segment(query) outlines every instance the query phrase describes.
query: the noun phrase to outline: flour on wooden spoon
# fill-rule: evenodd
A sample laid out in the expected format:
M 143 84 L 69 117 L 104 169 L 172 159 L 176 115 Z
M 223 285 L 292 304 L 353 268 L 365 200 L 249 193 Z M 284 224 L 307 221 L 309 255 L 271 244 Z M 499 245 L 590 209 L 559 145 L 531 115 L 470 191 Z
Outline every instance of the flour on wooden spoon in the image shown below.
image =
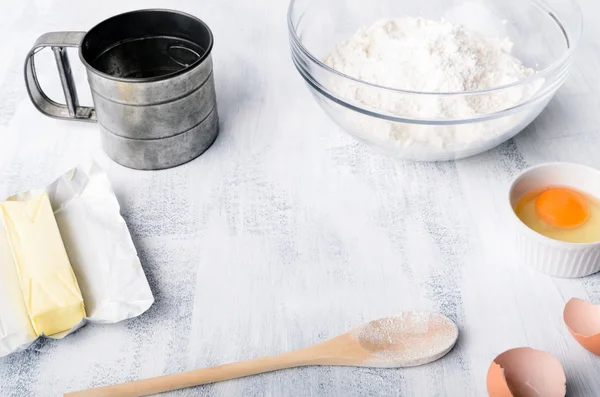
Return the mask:
M 458 335 L 458 329 L 454 322 L 441 314 L 418 312 L 406 312 L 398 316 L 386 318 L 368 323 L 351 331 L 350 334 L 357 339 L 363 348 L 371 353 L 371 357 L 364 363 L 365 366 L 378 367 L 407 367 L 420 365 L 432 362 L 440 358 L 449 352 L 457 341 Z

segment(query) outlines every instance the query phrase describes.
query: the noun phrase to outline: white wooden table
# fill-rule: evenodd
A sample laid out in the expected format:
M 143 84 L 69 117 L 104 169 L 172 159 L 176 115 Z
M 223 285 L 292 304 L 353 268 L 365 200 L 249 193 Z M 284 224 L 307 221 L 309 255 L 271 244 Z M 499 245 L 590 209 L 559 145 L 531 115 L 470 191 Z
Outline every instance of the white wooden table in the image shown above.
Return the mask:
M 108 171 L 156 298 L 156 304 L 141 317 L 110 326 L 88 326 L 61 342 L 42 340 L 27 351 L 0 360 L 0 396 L 57 396 L 66 391 L 142 378 L 282 352 L 315 343 L 365 321 L 409 309 L 439 310 L 454 319 L 462 329 L 459 344 L 447 357 L 432 365 L 402 370 L 335 368 L 302 368 L 176 392 L 174 396 L 384 396 L 483 396 L 488 365 L 498 353 L 516 346 L 530 346 L 552 352 L 565 366 L 569 397 L 600 395 L 600 359 L 584 351 L 570 335 L 561 320 L 564 303 L 573 296 L 600 302 L 600 275 L 578 280 L 551 279 L 508 259 L 501 233 L 508 180 L 525 167 L 547 161 L 564 160 L 600 167 L 600 28 L 597 17 L 600 8 L 594 0 L 580 0 L 587 21 L 573 74 L 543 115 L 514 140 L 480 156 L 461 161 L 436 164 L 400 163 L 375 152 L 342 133 L 316 105 L 289 59 L 285 0 L 128 0 L 5 0 L 0 4 L 0 196 L 48 183 L 61 173 L 92 155 Z M 152 7 L 178 8 L 203 18 L 212 28 L 216 38 L 214 53 L 216 81 L 222 129 L 216 144 L 197 160 L 178 168 L 159 172 L 132 171 L 113 164 L 100 150 L 96 125 L 55 121 L 39 114 L 28 101 L 22 78 L 22 61 L 36 37 L 49 30 L 86 30 L 103 19 L 126 10 Z M 42 79 L 60 99 L 58 79 L 49 54 Z M 86 85 L 81 65 L 72 57 L 78 84 Z

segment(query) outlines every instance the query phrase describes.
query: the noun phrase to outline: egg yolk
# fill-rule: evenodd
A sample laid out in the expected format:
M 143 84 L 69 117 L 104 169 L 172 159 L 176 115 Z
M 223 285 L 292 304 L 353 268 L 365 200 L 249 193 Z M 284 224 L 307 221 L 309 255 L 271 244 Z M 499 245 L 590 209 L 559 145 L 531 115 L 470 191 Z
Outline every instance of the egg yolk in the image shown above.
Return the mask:
M 551 225 L 556 227 L 565 229 L 577 227 L 584 223 L 589 218 L 589 205 L 585 198 L 580 194 L 574 191 L 564 188 L 553 188 L 543 192 L 537 199 L 535 205 L 536 211 L 542 220 Z

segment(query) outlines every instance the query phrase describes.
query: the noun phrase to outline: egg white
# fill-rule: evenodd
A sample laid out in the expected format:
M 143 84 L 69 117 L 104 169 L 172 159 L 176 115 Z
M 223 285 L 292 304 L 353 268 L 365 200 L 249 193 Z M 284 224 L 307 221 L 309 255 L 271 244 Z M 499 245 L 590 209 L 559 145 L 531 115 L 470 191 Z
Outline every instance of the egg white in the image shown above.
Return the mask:
M 570 229 L 559 228 L 549 224 L 542 220 L 537 213 L 535 206 L 536 200 L 546 189 L 529 192 L 520 198 L 514 209 L 516 214 L 521 221 L 530 228 L 539 233 L 547 237 L 560 241 L 576 243 L 587 243 L 600 241 L 600 201 L 584 193 L 580 192 L 589 204 L 589 217 L 585 223 L 577 227 Z

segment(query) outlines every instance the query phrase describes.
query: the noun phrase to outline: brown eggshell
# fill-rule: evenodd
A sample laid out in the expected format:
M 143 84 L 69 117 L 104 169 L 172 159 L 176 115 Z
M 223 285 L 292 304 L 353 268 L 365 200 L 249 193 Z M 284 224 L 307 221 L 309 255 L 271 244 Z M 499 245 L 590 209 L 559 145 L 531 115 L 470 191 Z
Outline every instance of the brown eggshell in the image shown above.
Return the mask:
M 562 366 L 558 360 L 548 353 L 526 347 L 522 347 L 508 350 L 496 357 L 489 369 L 487 377 L 487 387 L 489 397 L 564 397 L 566 393 L 566 378 Z
M 581 299 L 573 298 L 565 306 L 563 314 L 564 321 L 573 337 L 587 350 L 596 355 L 600 356 L 600 306 L 596 306 L 589 302 Z
M 487 380 L 487 387 L 488 393 L 490 397 L 513 397 L 513 396 L 509 389 L 504 376 L 504 371 L 499 365 L 494 362 L 492 362 L 488 371 Z

